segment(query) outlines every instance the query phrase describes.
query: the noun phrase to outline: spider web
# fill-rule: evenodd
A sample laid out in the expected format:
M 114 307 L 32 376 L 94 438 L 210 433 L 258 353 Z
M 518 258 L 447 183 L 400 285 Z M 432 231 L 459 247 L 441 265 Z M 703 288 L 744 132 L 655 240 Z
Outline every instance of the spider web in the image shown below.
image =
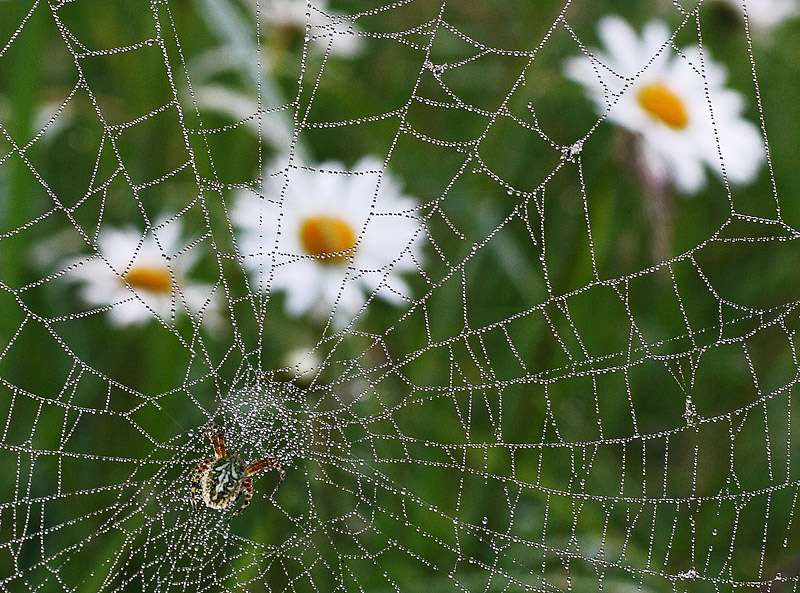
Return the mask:
M 49 206 L 6 213 L 0 249 L 9 255 L 0 277 L 3 319 L 0 371 L 3 410 L 0 515 L 0 588 L 5 591 L 415 591 L 427 588 L 468 591 L 798 591 L 800 538 L 795 515 L 800 476 L 793 460 L 798 444 L 792 392 L 797 382 L 797 232 L 782 220 L 770 162 L 769 183 L 751 193 L 712 185 L 712 207 L 688 199 L 677 204 L 676 220 L 699 219 L 702 235 L 688 233 L 652 266 L 635 257 L 609 258 L 608 252 L 635 248 L 624 242 L 626 214 L 609 210 L 602 168 L 593 166 L 611 140 L 602 118 L 579 135 L 559 135 L 557 111 L 537 92 L 568 58 L 591 47 L 593 13 L 581 4 L 565 3 L 529 25 L 528 46 L 515 46 L 472 4 L 403 0 L 335 16 L 309 6 L 309 27 L 295 72 L 295 94 L 284 100 L 266 72 L 259 21 L 264 5 L 157 2 L 125 7 L 132 26 L 103 36 L 92 29 L 82 2 L 34 2 L 24 17 L 4 27 L 0 64 L 45 39 L 73 80 L 33 136 L 0 117 L 0 181 L 25 178 Z M 324 323 L 307 354 L 320 362 L 309 371 L 277 363 L 274 342 L 282 331 L 281 300 L 247 278 L 229 214 L 236 191 L 260 191 L 264 177 L 221 168 L 224 141 L 255 125 L 262 133 L 242 149 L 243 159 L 269 174 L 298 167 L 315 172 L 308 150 L 318 142 L 373 140 L 388 169 L 406 179 L 422 175 L 418 216 L 424 228 L 428 260 L 413 280 L 416 296 L 403 308 L 383 307 L 374 297 L 343 331 Z M 223 304 L 222 322 L 200 312 L 181 318 L 182 295 L 173 295 L 172 315 L 157 317 L 156 337 L 142 346 L 163 368 L 153 369 L 127 354 L 102 321 L 116 305 L 88 309 L 69 295 L 70 264 L 43 272 L 36 255 L 68 243 L 91 254 L 103 225 L 135 223 L 146 240 L 180 220 L 189 234 L 176 256 L 195 252 Z M 249 460 L 275 455 L 287 469 L 287 480 L 277 493 L 275 474 L 261 475 L 249 510 L 229 524 L 221 512 L 189 512 L 188 472 L 211 451 L 200 427 L 212 418 L 225 430 L 229 449 Z M 194 49 L 181 45 L 204 10 L 220 37 L 241 19 L 248 41 L 225 49 L 244 66 L 254 108 L 247 118 L 218 125 L 204 104 Z M 356 35 L 396 58 L 357 75 L 392 82 L 406 94 L 395 106 L 377 94 L 371 108 L 338 103 L 330 88 L 344 84 L 331 52 L 338 37 Z M 698 40 L 706 6 L 668 6 L 677 34 Z M 75 149 L 57 129 L 83 102 L 85 145 Z M 755 106 L 766 130 L 750 34 L 739 26 Z M 90 154 L 65 184 L 44 154 Z M 505 143 L 546 154 L 520 171 L 501 148 Z M 477 93 L 475 65 L 493 64 L 492 97 Z M 262 137 L 277 139 L 278 169 L 269 171 Z M 146 85 L 151 104 L 129 101 L 123 91 Z M 148 140 L 148 167 L 135 160 L 137 133 Z M 33 368 L 26 358 L 32 347 L 42 352 L 48 368 Z M 176 217 L 158 226 L 165 202 L 176 206 Z

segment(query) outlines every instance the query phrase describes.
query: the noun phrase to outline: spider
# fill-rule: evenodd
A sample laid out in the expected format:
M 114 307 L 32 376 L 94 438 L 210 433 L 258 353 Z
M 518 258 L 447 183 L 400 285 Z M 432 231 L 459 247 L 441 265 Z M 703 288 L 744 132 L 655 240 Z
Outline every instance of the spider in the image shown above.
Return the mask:
M 222 510 L 234 504 L 244 490 L 245 494 L 244 504 L 227 520 L 229 521 L 244 511 L 250 502 L 253 492 L 253 474 L 264 468 L 273 468 L 279 471 L 280 479 L 275 491 L 279 489 L 285 479 L 285 471 L 275 458 L 266 458 L 246 465 L 240 454 L 227 454 L 222 429 L 210 422 L 205 428 L 214 448 L 215 457 L 200 463 L 190 472 L 191 488 L 191 503 L 193 512 L 197 507 L 195 491 L 199 482 L 203 501 L 207 507 Z

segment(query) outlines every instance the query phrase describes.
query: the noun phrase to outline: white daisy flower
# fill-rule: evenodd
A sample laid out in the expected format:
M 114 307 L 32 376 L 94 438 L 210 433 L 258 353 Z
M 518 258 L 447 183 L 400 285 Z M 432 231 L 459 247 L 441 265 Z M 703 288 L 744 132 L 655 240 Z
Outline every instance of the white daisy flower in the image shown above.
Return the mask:
M 353 23 L 329 8 L 327 0 L 312 0 L 310 9 L 307 0 L 259 0 L 259 11 L 261 20 L 276 31 L 297 32 L 305 34 L 307 24 L 311 26 L 308 32 L 313 43 L 323 50 L 330 44 L 332 54 L 342 57 L 352 57 L 361 50 L 361 40 L 357 35 L 358 29 Z
M 341 164 L 332 162 L 325 163 L 314 171 L 294 167 L 265 179 L 262 197 L 244 192 L 238 194 L 231 218 L 241 232 L 237 236 L 245 267 L 253 274 L 260 289 L 286 292 L 286 309 L 293 317 L 313 313 L 322 317 L 330 316 L 335 309 L 334 322 L 340 327 L 361 309 L 368 295 L 373 294 L 391 303 L 402 304 L 410 290 L 399 274 L 416 271 L 421 263 L 421 222 L 414 216 L 415 200 L 402 194 L 398 183 L 383 168 L 383 163 L 374 157 L 367 157 L 356 163 L 353 173 L 345 171 Z
M 184 251 L 180 241 L 182 223 L 179 219 L 157 224 L 146 234 L 132 228 L 121 229 L 105 228 L 98 236 L 95 256 L 69 261 L 69 280 L 81 283 L 80 296 L 87 304 L 97 307 L 110 306 L 108 313 L 113 324 L 120 327 L 144 323 L 158 316 L 168 323 L 177 315 L 188 312 L 194 315 L 200 312 L 205 316 L 216 313 L 217 298 L 211 285 L 196 283 L 188 280 L 187 273 L 195 263 L 198 253 L 191 249 Z
M 800 5 L 797 0 L 747 0 L 746 5 L 746 11 L 749 24 L 755 29 L 767 31 L 787 20 L 797 17 L 800 13 Z M 744 12 L 743 0 L 725 0 L 729 5 L 740 13 Z
M 694 46 L 675 51 L 669 41 L 672 34 L 664 22 L 652 21 L 646 25 L 640 38 L 622 18 L 610 16 L 601 19 L 598 30 L 605 51 L 593 51 L 592 55 L 569 59 L 566 64 L 566 75 L 584 86 L 601 114 L 607 113 L 607 119 L 641 136 L 643 151 L 642 160 L 653 176 L 666 175 L 682 192 L 695 193 L 705 185 L 704 164 L 722 177 L 723 168 L 730 182 L 741 184 L 753 181 L 765 158 L 764 140 L 757 127 L 742 118 L 744 103 L 742 94 L 724 87 L 726 72 L 724 67 L 712 61 L 707 50 L 701 55 L 700 49 Z

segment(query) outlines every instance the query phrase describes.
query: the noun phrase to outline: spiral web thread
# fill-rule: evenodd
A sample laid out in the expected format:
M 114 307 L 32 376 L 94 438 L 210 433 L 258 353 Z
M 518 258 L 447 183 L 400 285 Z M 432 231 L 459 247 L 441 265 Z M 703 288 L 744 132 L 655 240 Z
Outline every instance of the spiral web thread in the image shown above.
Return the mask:
M 793 393 L 800 365 L 794 348 L 797 296 L 767 285 L 756 296 L 726 279 L 748 257 L 794 259 L 798 234 L 781 220 L 775 189 L 772 215 L 745 215 L 728 192 L 730 215 L 682 254 L 647 268 L 612 275 L 596 263 L 601 240 L 593 236 L 593 180 L 584 174 L 583 151 L 603 122 L 568 147 L 549 140 L 530 108 L 518 110 L 515 101 L 536 78 L 536 65 L 554 35 L 569 35 L 577 52 L 588 50 L 570 24 L 574 8 L 568 1 L 532 50 L 488 46 L 463 30 L 480 30 L 449 4 L 402 0 L 310 28 L 305 47 L 357 31 L 371 42 L 401 45 L 417 71 L 404 82 L 409 98 L 394 110 L 337 121 L 314 120 L 329 55 L 312 67 L 303 57 L 296 98 L 273 105 L 259 74 L 256 111 L 247 120 L 206 129 L 171 2 L 152 2 L 138 14 L 152 25 L 150 37 L 102 48 L 81 38 L 68 2 L 37 3 L 0 50 L 0 62 L 25 37 L 34 18 L 45 21 L 74 60 L 76 84 L 35 137 L 17 137 L 0 121 L 0 170 L 21 164 L 50 197 L 53 207 L 0 234 L 1 245 L 37 245 L 53 220 L 89 247 L 95 241 L 111 186 L 121 186 L 146 236 L 158 213 L 153 190 L 179 188 L 188 198 L 177 219 L 196 216 L 206 227 L 184 243 L 219 272 L 214 291 L 233 330 L 224 349 L 209 348 L 211 319 L 195 314 L 188 325 L 175 323 L 182 301 L 174 294 L 174 315 L 159 320 L 164 340 L 177 345 L 183 379 L 163 388 L 115 375 L 120 368 L 82 354 L 88 324 L 112 308 L 70 310 L 68 301 L 42 304 L 41 290 L 62 285 L 75 268 L 67 266 L 24 285 L 0 274 L 1 295 L 19 314 L 2 322 L 13 330 L 0 349 L 3 473 L 0 506 L 0 588 L 4 591 L 415 591 L 427 587 L 468 591 L 797 591 L 800 532 L 794 519 L 799 481 Z M 267 287 L 248 284 L 228 215 L 229 199 L 237 189 L 259 190 L 261 182 L 230 181 L 215 169 L 213 138 L 250 124 L 272 130 L 291 121 L 284 163 L 308 168 L 301 145 L 309 131 L 358 130 L 380 120 L 397 123 L 385 147 L 389 169 L 404 151 L 461 156 L 449 183 L 420 205 L 430 261 L 418 271 L 423 290 L 379 332 L 329 327 L 314 349 L 322 363 L 292 383 L 260 362 L 264 329 L 271 321 Z M 229 525 L 219 512 L 189 513 L 188 471 L 212 452 L 200 426 L 213 417 L 225 428 L 229 447 L 250 460 L 273 454 L 287 467 L 287 481 L 275 494 L 275 475 L 260 476 L 252 506 Z M 86 124 L 100 141 L 87 186 L 57 191 L 40 169 L 36 152 L 78 100 L 89 101 L 97 117 Z M 552 146 L 553 162 L 537 163 L 534 187 L 518 188 L 495 171 L 481 145 L 501 120 Z M 573 182 L 575 200 L 563 206 L 587 223 L 576 249 L 588 272 L 571 285 L 551 283 L 550 271 L 566 248 L 548 223 L 560 215 L 550 186 L 565 176 Z M 525 306 L 499 315 L 480 305 L 476 263 L 487 253 L 524 261 L 535 284 L 514 283 L 515 263 L 509 264 L 508 289 L 524 293 Z M 131 83 L 153 85 L 154 104 L 121 109 L 83 71 L 89 60 L 113 69 L 143 58 L 164 66 Z M 518 72 L 492 107 L 474 105 L 448 86 L 448 78 L 486 57 L 513 60 Z M 148 124 L 179 138 L 186 152 L 146 178 L 125 163 L 126 133 Z M 478 231 L 460 227 L 456 186 L 476 177 L 495 188 L 492 214 Z M 439 139 L 418 128 L 413 115 L 419 107 L 443 113 L 471 113 L 487 122 L 476 136 Z M 52 369 L 10 369 L 16 344 L 37 339 L 53 359 Z M 591 333 L 592 316 L 574 314 L 589 300 L 601 315 L 614 316 L 622 332 L 612 338 Z M 466 48 L 464 60 L 439 61 L 437 43 L 445 39 Z M 651 324 L 651 293 L 667 304 L 673 324 Z M 674 2 L 684 32 L 701 22 L 701 5 L 686 10 Z M 543 331 L 556 355 L 541 359 L 526 337 Z M 393 14 L 411 10 L 421 17 L 407 30 L 392 29 Z M 712 367 L 731 367 L 724 387 L 704 379 Z M 60 390 L 37 386 L 37 373 L 59 373 Z M 636 413 L 655 398 L 664 399 L 657 418 Z M 442 325 L 442 310 L 461 311 L 460 325 Z M 753 104 L 763 121 L 753 53 Z M 426 365 L 442 371 L 427 380 L 413 370 Z M 746 394 L 731 402 L 718 393 L 727 388 Z M 259 48 L 246 58 L 255 67 L 264 59 Z M 257 326 L 255 338 L 241 327 Z

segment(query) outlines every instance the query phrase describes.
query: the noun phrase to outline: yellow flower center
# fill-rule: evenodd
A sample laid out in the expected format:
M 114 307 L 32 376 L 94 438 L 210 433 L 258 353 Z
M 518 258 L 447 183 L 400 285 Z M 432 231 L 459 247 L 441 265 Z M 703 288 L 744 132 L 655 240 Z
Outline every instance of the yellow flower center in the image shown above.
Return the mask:
M 683 129 L 689 124 L 689 117 L 683 101 L 664 85 L 659 83 L 652 83 L 640 88 L 637 97 L 639 104 L 650 116 L 673 129 Z
M 172 278 L 167 268 L 158 266 L 148 265 L 133 266 L 122 279 L 135 289 L 148 291 L 158 293 L 170 293 L 172 289 Z
M 323 264 L 338 264 L 345 263 L 355 254 L 357 238 L 356 232 L 348 223 L 339 218 L 324 216 L 314 216 L 304 219 L 301 224 L 299 232 L 301 245 L 307 254 L 312 256 Z

